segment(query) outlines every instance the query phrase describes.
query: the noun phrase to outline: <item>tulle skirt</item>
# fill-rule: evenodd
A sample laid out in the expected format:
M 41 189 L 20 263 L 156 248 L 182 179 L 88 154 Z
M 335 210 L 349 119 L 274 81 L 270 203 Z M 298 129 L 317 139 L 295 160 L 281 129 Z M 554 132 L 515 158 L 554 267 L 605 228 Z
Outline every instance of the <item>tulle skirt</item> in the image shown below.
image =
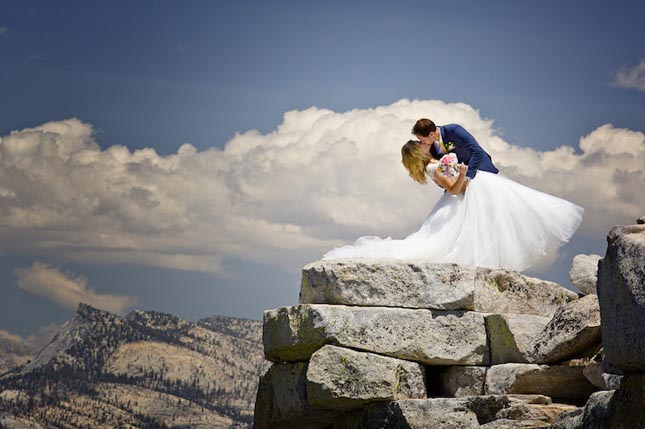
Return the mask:
M 471 180 L 465 194 L 455 195 L 445 192 L 419 230 L 404 239 L 381 238 L 370 236 L 359 238 L 354 244 L 334 249 L 322 256 L 325 260 L 349 257 L 412 259 L 509 269 L 519 271 L 525 270 L 540 257 L 566 243 L 581 224 L 584 208 L 562 199 L 527 187 L 502 176 L 479 170 L 475 179 Z

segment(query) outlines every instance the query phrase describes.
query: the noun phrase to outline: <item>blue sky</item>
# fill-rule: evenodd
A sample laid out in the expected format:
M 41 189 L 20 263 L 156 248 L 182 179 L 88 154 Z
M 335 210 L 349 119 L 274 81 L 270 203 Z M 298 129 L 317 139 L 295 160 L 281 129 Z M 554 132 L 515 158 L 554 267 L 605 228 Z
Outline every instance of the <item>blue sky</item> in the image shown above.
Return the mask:
M 452 2 L 230 1 L 122 1 L 100 2 L 70 1 L 0 1 L 0 136 L 49 122 L 76 118 L 93 127 L 96 142 L 103 150 L 121 144 L 132 150 L 153 147 L 160 156 L 175 155 L 182 144 L 189 143 L 199 151 L 224 147 L 236 134 L 255 129 L 266 136 L 282 123 L 285 112 L 315 107 L 341 112 L 386 106 L 403 99 L 467 103 L 483 118 L 494 120 L 493 130 L 510 144 L 546 152 L 567 144 L 576 148 L 579 139 L 605 124 L 639 133 L 645 132 L 645 91 L 614 84 L 619 71 L 636 67 L 645 56 L 644 3 L 637 1 Z M 262 309 L 296 302 L 299 265 L 290 269 L 263 258 L 244 257 L 244 252 L 224 254 L 225 270 L 216 274 L 131 263 L 70 259 L 30 247 L 18 249 L 5 244 L 0 259 L 0 327 L 24 336 L 49 323 L 65 321 L 73 311 L 16 285 L 16 270 L 41 260 L 70 278 L 83 278 L 99 294 L 136 296 L 140 307 L 166 311 L 191 319 L 219 314 L 260 319 Z M 603 253 L 604 235 L 581 235 L 564 254 Z M 544 271 L 543 277 L 566 282 L 566 260 Z M 624 214 L 616 214 L 615 223 L 626 220 Z M 12 227 L 0 224 L 8 238 Z

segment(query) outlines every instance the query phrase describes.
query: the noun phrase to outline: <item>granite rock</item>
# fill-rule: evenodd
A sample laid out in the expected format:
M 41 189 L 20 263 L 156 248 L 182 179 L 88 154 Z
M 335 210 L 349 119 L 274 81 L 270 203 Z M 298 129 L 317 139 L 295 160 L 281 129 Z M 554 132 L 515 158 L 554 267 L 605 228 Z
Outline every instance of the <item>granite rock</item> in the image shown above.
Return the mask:
M 598 263 L 603 258 L 599 255 L 589 254 L 591 255 L 581 254 L 574 257 L 572 265 L 569 274 L 570 280 L 574 286 L 585 294 L 597 294 L 596 289 L 598 270 Z
M 595 353 L 594 347 L 600 346 L 601 340 L 601 325 L 598 299 L 597 295 L 588 295 L 580 299 L 566 304 L 558 311 L 540 334 L 533 341 L 532 361 L 539 363 L 553 363 L 567 359 L 591 356 Z
M 485 389 L 485 394 L 504 394 L 517 393 L 540 394 L 555 398 L 570 400 L 587 399 L 596 388 L 582 375 L 583 367 L 557 365 L 553 366 L 530 364 L 522 364 L 510 363 L 492 366 L 487 370 Z
M 483 395 L 486 376 L 486 371 L 487 367 L 479 366 L 451 366 L 440 368 L 436 373 L 429 375 L 432 379 L 436 380 L 441 396 L 450 397 L 457 397 Z
M 430 365 L 488 365 L 489 352 L 483 314 L 473 312 L 453 312 L 377 307 L 355 307 L 336 305 L 297 305 L 265 311 L 263 336 L 265 356 L 270 360 L 278 362 L 306 360 L 318 349 L 324 345 L 329 344 L 371 352 Z
M 486 316 L 486 325 L 491 353 L 491 364 L 510 363 L 528 363 L 533 362 L 532 354 L 533 350 L 533 343 L 535 339 L 545 328 L 551 319 L 546 316 L 514 314 L 491 314 Z
M 309 405 L 306 389 L 306 382 L 307 362 L 298 362 L 296 363 L 275 363 L 261 376 L 255 405 L 254 424 L 255 429 L 266 429 L 270 428 L 295 429 L 306 427 L 314 429 L 327 427 L 327 422 L 335 418 L 339 414 L 326 411 L 316 410 Z
M 425 369 L 422 365 L 415 363 L 371 353 L 361 352 L 330 345 L 325 345 L 313 354 L 309 362 L 307 373 L 307 395 L 309 403 L 315 408 L 341 410 L 357 408 L 370 402 L 406 399 L 426 399 Z
M 632 225 L 630 226 L 616 226 L 611 229 L 607 238 L 608 242 L 607 253 L 600 264 L 598 284 L 598 293 L 602 323 L 602 334 L 604 351 L 608 360 L 618 368 L 629 371 L 645 371 L 645 225 Z
M 577 299 L 578 295 L 554 283 L 534 278 L 512 271 L 470 266 L 414 261 L 357 258 L 313 262 L 303 268 L 300 295 L 300 304 L 332 304 L 370 306 L 386 306 L 443 310 L 465 310 L 494 313 L 520 313 L 550 316 L 564 303 Z

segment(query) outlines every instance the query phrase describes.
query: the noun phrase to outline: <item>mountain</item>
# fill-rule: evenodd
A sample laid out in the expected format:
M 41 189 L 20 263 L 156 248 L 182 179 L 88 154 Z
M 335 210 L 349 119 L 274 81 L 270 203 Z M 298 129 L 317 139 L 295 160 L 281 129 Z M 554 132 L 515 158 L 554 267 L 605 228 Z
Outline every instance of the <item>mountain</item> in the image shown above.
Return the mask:
M 0 377 L 0 427 L 80 427 L 103 428 L 245 428 L 251 426 L 258 378 L 266 367 L 261 346 L 261 322 L 216 316 L 193 323 L 165 313 L 138 310 L 122 317 L 80 303 L 73 318 L 64 324 L 59 334 L 30 362 Z
M 36 348 L 26 343 L 21 339 L 9 334 L 5 334 L 0 330 L 0 374 L 7 372 L 14 368 L 24 364 L 35 357 L 38 352 Z

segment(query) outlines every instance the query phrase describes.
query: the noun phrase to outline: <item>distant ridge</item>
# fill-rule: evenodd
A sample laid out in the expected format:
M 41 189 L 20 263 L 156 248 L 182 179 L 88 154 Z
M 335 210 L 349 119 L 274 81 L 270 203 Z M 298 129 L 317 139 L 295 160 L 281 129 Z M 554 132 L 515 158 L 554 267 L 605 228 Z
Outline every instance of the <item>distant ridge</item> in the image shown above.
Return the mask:
M 262 329 L 261 322 L 220 316 L 209 317 L 194 323 L 166 313 L 137 310 L 123 317 L 81 303 L 73 316 L 47 346 L 29 361 L 0 377 L 0 427 L 34 427 L 65 426 L 103 428 L 123 427 L 158 428 L 208 428 L 251 427 L 257 380 L 266 366 L 262 353 L 261 339 Z

